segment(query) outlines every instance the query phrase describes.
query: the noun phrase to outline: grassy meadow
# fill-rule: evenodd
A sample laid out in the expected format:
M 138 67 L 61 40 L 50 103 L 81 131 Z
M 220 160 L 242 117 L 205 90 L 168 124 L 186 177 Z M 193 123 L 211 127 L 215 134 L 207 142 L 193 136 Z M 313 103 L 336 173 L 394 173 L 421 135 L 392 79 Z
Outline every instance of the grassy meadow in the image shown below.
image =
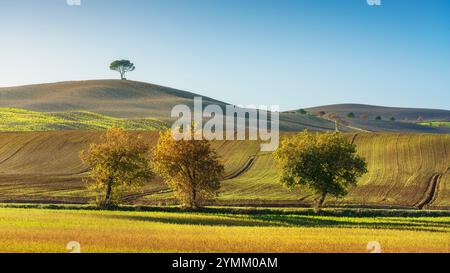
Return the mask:
M 72 240 L 81 243 L 81 252 L 283 252 L 368 252 L 367 244 L 372 241 L 380 242 L 383 252 L 450 252 L 450 216 L 425 217 L 421 216 L 403 217 L 374 217 L 316 216 L 299 213 L 261 213 L 255 214 L 221 213 L 164 212 L 110 211 L 28 209 L 19 208 L 0 208 L 0 252 L 68 252 L 65 245 Z
M 0 108 L 0 131 L 7 132 L 53 131 L 58 130 L 103 130 L 115 127 L 123 128 L 127 130 L 148 130 L 152 131 L 167 128 L 166 124 L 155 119 L 146 118 L 134 119 L 128 119 L 112 117 L 87 111 L 61 112 L 39 112 L 14 108 Z
M 428 122 L 421 122 L 418 124 L 426 126 L 441 127 L 446 127 L 450 128 L 450 121 L 432 121 Z

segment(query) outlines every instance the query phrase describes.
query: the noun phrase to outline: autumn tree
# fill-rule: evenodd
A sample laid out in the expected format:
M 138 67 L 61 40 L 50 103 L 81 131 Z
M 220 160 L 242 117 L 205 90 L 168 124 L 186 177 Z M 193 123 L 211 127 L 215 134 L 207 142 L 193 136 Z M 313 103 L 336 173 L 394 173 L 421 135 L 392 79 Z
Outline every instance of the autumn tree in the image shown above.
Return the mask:
M 356 186 L 358 178 L 362 175 L 367 172 L 365 160 L 356 154 L 356 146 L 352 144 L 339 133 L 310 133 L 305 131 L 297 135 L 284 139 L 279 148 L 274 152 L 274 157 L 280 167 L 281 174 L 280 179 L 281 183 L 291 188 L 298 187 L 312 191 L 316 196 L 314 207 L 315 211 L 319 212 L 327 196 L 342 197 L 346 195 L 350 186 Z
M 84 163 L 90 167 L 89 176 L 87 180 L 88 184 L 88 189 L 93 190 L 97 193 L 96 204 L 102 208 L 108 208 L 119 203 L 121 198 L 122 192 L 126 189 L 135 189 L 140 187 L 153 177 L 150 161 L 151 148 L 148 142 L 138 135 L 131 135 L 122 129 L 115 128 L 107 131 L 102 137 L 100 143 L 90 145 L 89 149 L 81 152 L 81 158 Z
M 316 115 L 323 118 L 326 114 L 326 112 L 324 111 L 320 111 L 316 113 Z
M 126 73 L 130 72 L 135 70 L 135 66 L 131 61 L 127 60 L 116 60 L 110 64 L 110 69 L 116 71 L 120 73 L 121 77 L 122 80 L 126 80 L 126 76 L 125 78 Z
M 160 133 L 159 141 L 153 151 L 153 168 L 165 181 L 174 192 L 175 197 L 181 202 L 184 207 L 192 209 L 196 209 L 207 201 L 217 196 L 220 185 L 220 181 L 223 177 L 224 169 L 223 165 L 219 162 L 217 154 L 210 146 L 210 142 L 201 138 L 201 140 L 194 140 L 194 131 L 192 126 L 190 133 L 191 138 L 183 138 L 180 140 L 173 135 L 171 130 Z

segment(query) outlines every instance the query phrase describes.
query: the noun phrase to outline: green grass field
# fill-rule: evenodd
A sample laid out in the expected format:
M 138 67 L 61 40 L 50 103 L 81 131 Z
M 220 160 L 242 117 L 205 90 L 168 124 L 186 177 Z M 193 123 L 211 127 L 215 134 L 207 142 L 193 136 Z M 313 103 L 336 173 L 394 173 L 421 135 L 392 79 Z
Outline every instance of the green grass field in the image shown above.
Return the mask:
M 72 130 L 103 130 L 114 127 L 119 127 L 128 130 L 161 130 L 167 127 L 165 123 L 157 120 L 148 118 L 134 119 L 117 118 L 90 112 L 86 111 L 70 112 L 38 112 L 14 108 L 0 108 L 0 131 L 6 132 L 41 131 Z
M 437 127 L 446 127 L 450 128 L 450 121 L 433 121 L 429 122 L 424 122 L 418 123 L 421 125 Z
M 450 217 L 362 217 L 316 216 L 297 214 L 234 214 L 179 212 L 142 212 L 118 211 L 62 210 L 0 208 L 0 252 L 68 252 L 65 245 L 72 240 L 81 243 L 81 252 L 284 252 L 367 252 L 367 244 L 372 241 L 380 242 L 383 252 L 450 252 Z

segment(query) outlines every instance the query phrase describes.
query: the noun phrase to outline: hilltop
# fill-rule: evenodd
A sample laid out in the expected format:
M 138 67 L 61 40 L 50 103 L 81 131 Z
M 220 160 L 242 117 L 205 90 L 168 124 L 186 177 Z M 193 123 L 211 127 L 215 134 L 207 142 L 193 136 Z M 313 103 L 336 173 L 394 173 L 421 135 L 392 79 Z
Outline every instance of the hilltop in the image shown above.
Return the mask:
M 73 81 L 0 88 L 0 131 L 39 131 L 80 129 L 85 130 L 95 130 L 109 128 L 116 125 L 131 130 L 146 130 L 159 129 L 170 125 L 170 112 L 175 105 L 183 104 L 193 108 L 193 97 L 202 96 L 204 106 L 214 104 L 224 108 L 227 103 L 215 99 L 190 92 L 143 82 L 116 80 L 92 80 L 88 81 Z M 345 132 L 358 131 L 370 131 L 381 132 L 386 131 L 428 133 L 450 133 L 450 128 L 440 128 L 424 125 L 419 125 L 412 122 L 404 122 L 405 118 L 415 122 L 420 115 L 424 121 L 430 120 L 437 121 L 449 119 L 450 111 L 444 110 L 422 109 L 396 108 L 350 104 L 324 106 L 307 109 L 311 114 L 305 115 L 297 111 L 280 113 L 280 130 L 285 131 L 300 131 L 306 129 L 313 131 L 332 131 L 336 128 L 333 121 L 314 115 L 318 112 L 335 113 L 345 117 L 351 111 L 358 117 L 361 113 L 367 115 L 367 120 L 360 120 L 356 118 L 349 121 L 351 126 L 340 126 L 340 130 Z M 373 118 L 380 114 L 384 120 L 375 122 Z M 387 121 L 391 117 L 395 117 L 398 122 Z
M 164 119 L 170 118 L 170 112 L 173 106 L 180 104 L 192 105 L 193 98 L 200 95 L 189 92 L 147 83 L 131 81 L 113 80 L 92 80 L 90 81 L 75 81 L 21 86 L 17 87 L 0 88 L 0 108 L 18 108 L 41 112 L 61 112 L 88 111 L 118 118 L 146 118 L 150 117 Z M 202 97 L 205 104 L 215 103 L 221 105 L 225 103 L 206 97 Z
M 193 98 L 202 96 L 204 105 L 217 104 L 223 108 L 227 103 L 194 93 L 153 84 L 132 81 L 112 80 L 92 80 L 90 81 L 77 81 L 30 85 L 4 88 L 0 88 L 0 107 L 4 113 L 0 126 L 0 130 L 8 124 L 14 124 L 16 119 L 22 119 L 15 114 L 21 109 L 36 112 L 33 117 L 46 112 L 59 117 L 64 116 L 77 116 L 81 113 L 88 112 L 93 115 L 97 114 L 103 116 L 102 120 L 111 118 L 128 119 L 150 119 L 170 122 L 170 112 L 175 105 L 184 104 L 193 107 Z M 280 119 L 280 129 L 287 131 L 298 131 L 306 129 L 315 130 L 334 130 L 334 123 L 314 116 L 289 115 L 282 113 Z M 50 124 L 49 128 L 71 129 L 61 125 Z M 92 129 L 81 124 L 76 129 Z M 13 112 L 6 115 L 8 109 Z M 10 120 L 5 120 L 5 116 L 9 116 Z M 18 131 L 27 131 L 27 127 Z M 31 123 L 32 119 L 27 121 Z

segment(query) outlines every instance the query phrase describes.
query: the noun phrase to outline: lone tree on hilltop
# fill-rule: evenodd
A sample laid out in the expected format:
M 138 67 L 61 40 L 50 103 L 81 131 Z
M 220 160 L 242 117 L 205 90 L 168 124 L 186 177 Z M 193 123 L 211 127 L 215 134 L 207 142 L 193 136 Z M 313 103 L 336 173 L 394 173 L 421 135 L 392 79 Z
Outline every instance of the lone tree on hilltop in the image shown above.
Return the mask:
M 153 174 L 150 162 L 150 156 L 151 146 L 142 137 L 130 135 L 122 129 L 115 128 L 109 129 L 98 144 L 91 144 L 88 150 L 81 152 L 81 160 L 91 168 L 88 179 L 88 189 L 98 192 L 96 202 L 99 207 L 105 209 L 118 204 L 120 201 L 123 190 L 130 188 L 138 188 L 153 178 Z
M 366 163 L 364 159 L 356 154 L 356 146 L 352 144 L 339 133 L 318 133 L 312 134 L 306 131 L 295 136 L 284 139 L 281 145 L 274 153 L 274 157 L 280 167 L 281 174 L 280 179 L 281 183 L 291 188 L 300 187 L 304 187 L 316 194 L 316 199 L 314 205 L 314 209 L 316 213 L 320 211 L 327 195 L 337 197 L 341 197 L 347 195 L 349 186 L 356 186 L 358 178 L 367 172 Z
M 131 62 L 128 60 L 116 60 L 110 64 L 110 68 L 111 70 L 119 72 L 122 80 L 126 80 L 126 78 L 125 76 L 127 72 L 130 72 L 135 70 L 135 65 Z
M 184 207 L 192 209 L 196 209 L 209 199 L 216 197 L 220 186 L 220 181 L 223 177 L 224 171 L 223 165 L 219 162 L 217 154 L 211 147 L 209 141 L 203 139 L 199 140 L 194 140 L 194 126 L 191 126 L 191 132 L 187 133 L 191 135 L 191 140 L 183 139 L 177 141 L 172 134 L 171 129 L 161 133 L 157 146 L 153 149 L 153 168 L 165 181 L 174 192 L 175 197 L 181 202 Z

